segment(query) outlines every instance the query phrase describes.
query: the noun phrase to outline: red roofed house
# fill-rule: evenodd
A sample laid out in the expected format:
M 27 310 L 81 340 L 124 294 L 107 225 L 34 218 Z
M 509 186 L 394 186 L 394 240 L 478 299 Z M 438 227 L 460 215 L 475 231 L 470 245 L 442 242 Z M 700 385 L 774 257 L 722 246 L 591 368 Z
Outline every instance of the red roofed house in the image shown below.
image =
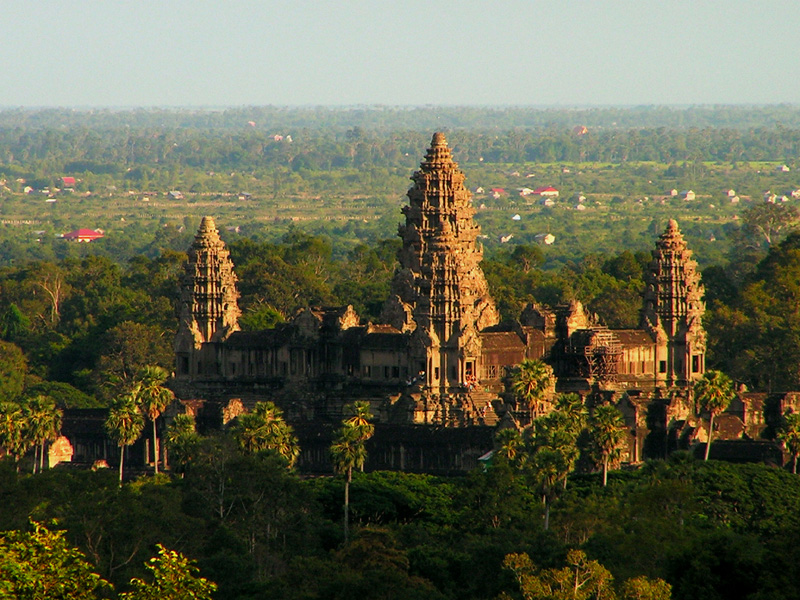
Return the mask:
M 76 181 L 75 177 L 69 176 L 65 176 L 61 178 L 62 182 L 63 187 L 74 187 L 76 183 Z
M 559 193 L 557 189 L 548 185 L 547 187 L 539 187 L 534 190 L 534 194 L 537 194 L 541 196 L 550 197 L 558 197 Z
M 96 230 L 82 228 L 63 235 L 63 239 L 80 242 L 90 242 L 104 237 L 103 231 L 98 229 Z

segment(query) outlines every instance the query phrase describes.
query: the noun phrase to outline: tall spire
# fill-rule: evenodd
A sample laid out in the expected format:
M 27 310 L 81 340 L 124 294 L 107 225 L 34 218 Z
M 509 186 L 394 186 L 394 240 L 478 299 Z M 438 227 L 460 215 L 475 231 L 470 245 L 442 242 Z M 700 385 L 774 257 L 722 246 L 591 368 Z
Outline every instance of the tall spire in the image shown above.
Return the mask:
M 685 382 L 698 377 L 705 371 L 705 347 L 706 335 L 701 322 L 706 308 L 703 300 L 704 290 L 696 263 L 674 219 L 670 219 L 666 229 L 657 242 L 647 274 L 642 313 L 642 324 L 661 340 L 667 342 L 668 356 L 664 357 L 666 370 L 660 369 L 668 383 Z
M 499 317 L 480 266 L 483 250 L 476 242 L 481 229 L 473 220 L 474 211 L 469 191 L 464 186 L 464 175 L 453 160 L 444 133 L 436 132 L 418 172 L 411 177 L 413 185 L 408 192 L 409 204 L 402 209 L 407 221 L 398 228 L 403 244 L 399 256 L 400 267 L 392 282 L 392 296 L 384 309 L 384 318 L 403 331 L 415 330 L 413 347 L 421 370 L 426 371 L 429 385 L 444 388 L 461 384 L 476 373 L 480 352 L 479 331 L 498 322 Z
M 238 317 L 240 313 L 237 302 L 239 296 L 236 286 L 236 278 L 228 252 L 211 217 L 206 215 L 202 220 L 194 241 L 188 252 L 188 259 L 181 281 L 181 319 L 178 336 L 189 334 L 196 349 L 203 343 L 223 339 L 230 333 L 238 329 Z

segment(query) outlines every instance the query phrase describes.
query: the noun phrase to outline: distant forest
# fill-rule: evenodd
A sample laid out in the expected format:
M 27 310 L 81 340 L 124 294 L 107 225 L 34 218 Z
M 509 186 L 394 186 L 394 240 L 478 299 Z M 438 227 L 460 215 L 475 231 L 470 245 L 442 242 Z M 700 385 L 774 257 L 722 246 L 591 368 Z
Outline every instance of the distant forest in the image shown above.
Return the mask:
M 218 108 L 148 108 L 132 109 L 94 108 L 78 109 L 50 108 L 35 110 L 8 107 L 0 110 L 0 127 L 52 128 L 69 127 L 85 127 L 95 129 L 142 128 L 238 129 L 253 121 L 256 129 L 295 128 L 321 129 L 326 128 L 344 130 L 355 127 L 380 131 L 400 130 L 427 131 L 438 129 L 501 130 L 583 126 L 610 129 L 651 128 L 718 128 L 741 129 L 769 127 L 800 128 L 800 105 L 783 104 L 763 106 L 734 105 L 579 107 L 560 108 L 546 107 L 457 107 L 430 106 L 414 107 L 382 106 L 323 107 L 287 107 L 275 106 Z
M 130 168 L 181 166 L 208 169 L 249 169 L 270 166 L 288 167 L 293 171 L 375 166 L 411 168 L 433 130 L 447 130 L 460 161 L 499 163 L 573 161 L 603 162 L 650 161 L 786 161 L 800 155 L 800 107 L 781 106 L 758 108 L 693 108 L 577 109 L 573 110 L 388 108 L 384 109 L 295 109 L 261 108 L 208 111 L 191 110 L 75 111 L 60 109 L 38 111 L 0 110 L 0 172 L 18 173 L 39 165 L 69 173 L 122 174 L 134 179 L 142 175 L 125 171 Z M 576 133 L 575 128 L 586 127 L 585 134 Z

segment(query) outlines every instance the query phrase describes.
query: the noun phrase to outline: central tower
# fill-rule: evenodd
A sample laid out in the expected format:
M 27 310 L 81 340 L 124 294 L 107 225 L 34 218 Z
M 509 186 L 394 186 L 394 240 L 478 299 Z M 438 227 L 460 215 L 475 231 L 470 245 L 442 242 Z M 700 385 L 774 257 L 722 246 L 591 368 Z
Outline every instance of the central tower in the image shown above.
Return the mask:
M 665 386 L 687 386 L 700 378 L 705 371 L 706 334 L 701 321 L 706 308 L 703 300 L 704 290 L 697 266 L 675 220 L 670 219 L 666 229 L 657 242 L 645 280 L 646 284 L 642 313 L 642 327 L 651 333 L 659 343 L 659 348 L 657 379 Z
M 477 382 L 477 375 L 480 371 L 481 344 L 478 332 L 499 322 L 498 314 L 480 265 L 483 251 L 476 241 L 481 229 L 474 221 L 470 193 L 464 186 L 464 175 L 452 158 L 451 152 L 444 134 L 438 132 L 433 135 L 431 145 L 419 169 L 412 176 L 413 185 L 408 193 L 409 204 L 402 209 L 407 221 L 398 228 L 403 242 L 399 257 L 400 266 L 392 281 L 392 294 L 384 308 L 383 319 L 402 331 L 411 332 L 411 367 L 424 374 L 424 384 L 435 393 L 443 395 Z

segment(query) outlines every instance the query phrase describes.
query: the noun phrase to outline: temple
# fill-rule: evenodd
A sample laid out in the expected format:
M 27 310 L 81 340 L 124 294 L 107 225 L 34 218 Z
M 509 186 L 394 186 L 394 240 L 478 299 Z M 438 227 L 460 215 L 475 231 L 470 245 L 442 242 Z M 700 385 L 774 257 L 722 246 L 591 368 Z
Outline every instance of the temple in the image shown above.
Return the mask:
M 233 265 L 211 217 L 204 218 L 193 243 L 181 285 L 180 323 L 175 342 L 176 370 L 172 386 L 179 398 L 193 405 L 208 422 L 222 423 L 261 399 L 276 401 L 299 431 L 339 421 L 343 405 L 357 399 L 369 400 L 383 430 L 389 431 L 382 466 L 408 468 L 411 439 L 431 439 L 433 430 L 451 446 L 476 447 L 445 468 L 465 467 L 488 438 L 498 421 L 524 427 L 527 414 L 505 390 L 506 372 L 527 358 L 545 360 L 554 367 L 558 392 L 577 392 L 589 402 L 612 401 L 624 412 L 631 431 L 627 460 L 637 462 L 650 454 L 659 456 L 692 418 L 691 386 L 705 371 L 705 346 L 703 289 L 695 263 L 674 219 L 657 241 L 647 274 L 639 329 L 607 329 L 577 301 L 554 307 L 528 305 L 519 320 L 502 323 L 481 267 L 480 227 L 474 222 L 470 195 L 443 133 L 436 133 L 418 171 L 414 172 L 399 232 L 402 242 L 397 269 L 379 323 L 364 322 L 351 307 L 306 307 L 273 329 L 255 332 L 239 331 L 236 280 Z M 422 458 L 416 468 L 429 468 Z

